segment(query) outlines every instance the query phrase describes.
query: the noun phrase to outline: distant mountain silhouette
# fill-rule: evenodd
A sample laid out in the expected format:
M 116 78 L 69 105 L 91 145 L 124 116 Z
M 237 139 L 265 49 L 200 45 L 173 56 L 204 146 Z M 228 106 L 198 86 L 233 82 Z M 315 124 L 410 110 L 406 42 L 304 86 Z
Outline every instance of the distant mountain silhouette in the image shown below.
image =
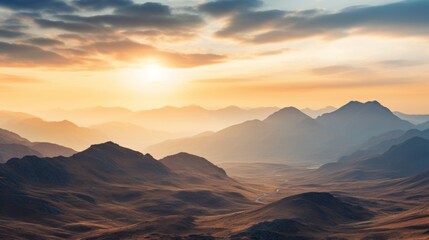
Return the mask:
M 327 106 L 327 107 L 320 109 L 313 109 L 307 108 L 300 110 L 304 113 L 309 116 L 313 118 L 316 118 L 324 114 L 333 112 L 337 110 L 337 108 L 331 106 Z
M 130 120 L 150 129 L 157 129 L 169 132 L 184 132 L 190 134 L 196 134 L 200 132 L 207 131 L 219 130 L 228 126 L 252 119 L 263 119 L 279 109 L 270 107 L 264 108 L 244 109 L 234 106 L 230 106 L 225 108 L 214 110 L 209 110 L 196 105 L 190 105 L 192 106 L 180 107 L 167 106 L 158 109 L 138 111 Z M 174 124 L 170 124 L 172 119 L 174 119 Z
M 1 124 L 0 126 L 6 129 L 17 133 L 33 141 L 40 142 L 52 142 L 79 150 L 89 147 L 92 143 L 105 141 L 107 138 L 101 132 L 91 129 L 77 126 L 77 125 L 69 121 L 49 122 L 36 117 L 37 118 L 31 118 L 15 121 L 11 121 Z
M 414 126 L 410 123 L 402 120 L 396 116 L 387 108 L 383 106 L 377 101 L 363 103 L 352 101 L 334 112 L 323 115 L 317 119 L 319 123 L 335 132 L 335 136 L 333 140 L 340 140 L 343 144 L 347 144 L 350 146 L 354 146 L 372 137 L 392 130 L 405 129 L 409 129 Z
M 407 114 L 399 112 L 394 112 L 395 115 L 402 119 L 410 122 L 417 125 L 425 122 L 429 122 L 429 115 L 421 114 Z
M 316 162 L 323 162 L 332 161 L 358 148 L 361 143 L 373 137 L 389 131 L 401 129 L 406 130 L 415 126 L 410 123 L 400 119 L 379 103 L 374 101 L 365 103 L 351 102 L 331 113 L 327 113 L 316 119 L 311 118 L 295 108 L 285 108 L 271 115 L 263 121 L 254 120 L 235 125 L 217 132 L 189 138 L 168 141 L 149 147 L 148 150 L 158 156 L 163 156 L 178 152 L 184 151 L 196 154 L 218 162 L 239 161 L 294 162 L 301 161 Z
M 107 136 L 107 138 L 123 146 L 129 147 L 138 150 L 142 150 L 153 144 L 157 143 L 164 140 L 176 137 L 183 136 L 177 134 L 151 130 L 144 128 L 139 125 L 125 122 L 107 122 L 105 123 L 91 126 L 88 128 L 94 129 L 102 133 Z
M 292 107 L 288 107 L 280 110 L 274 113 L 264 120 L 265 123 L 269 124 L 282 125 L 286 125 L 286 128 L 288 125 L 292 126 L 297 124 L 305 120 L 311 121 L 311 117 L 310 117 L 302 112 L 296 108 Z
M 192 105 L 183 107 L 167 106 L 155 109 L 136 111 L 118 107 L 96 107 L 73 110 L 56 109 L 39 113 L 51 121 L 59 121 L 66 119 L 83 126 L 99 125 L 111 122 L 116 122 L 129 123 L 140 126 L 146 129 L 176 134 L 196 134 L 200 132 L 207 131 L 218 130 L 247 120 L 258 119 L 263 119 L 279 109 L 272 107 L 266 107 L 246 109 L 234 106 L 213 110 L 206 109 L 197 105 Z M 174 124 L 171 123 L 174 118 Z
M 39 114 L 50 121 L 60 121 L 66 119 L 83 126 L 96 125 L 108 122 L 119 122 L 132 116 L 135 112 L 131 110 L 125 108 L 119 107 L 109 107 L 95 106 L 97 107 L 92 107 L 80 109 L 72 110 L 56 109 L 42 112 Z
M 390 178 L 396 178 L 412 176 L 423 172 L 429 170 L 429 140 L 418 137 L 414 137 L 398 145 L 393 146 L 387 151 L 381 155 L 362 160 L 350 161 L 342 161 L 325 165 L 321 167 L 318 171 L 330 176 L 340 179 L 353 179 L 358 180 L 367 179 Z
M 64 156 L 70 156 L 76 152 L 72 149 L 68 148 L 58 145 L 50 143 L 32 142 L 28 140 L 23 138 L 17 134 L 0 128 L 0 163 L 8 160 L 12 158 L 20 158 L 25 156 L 30 155 L 50 157 L 63 155 Z

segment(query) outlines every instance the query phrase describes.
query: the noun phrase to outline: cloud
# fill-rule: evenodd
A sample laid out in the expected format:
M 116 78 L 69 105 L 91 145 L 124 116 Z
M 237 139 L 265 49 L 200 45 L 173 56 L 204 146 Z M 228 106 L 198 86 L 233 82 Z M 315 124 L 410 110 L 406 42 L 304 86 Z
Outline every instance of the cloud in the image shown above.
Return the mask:
M 120 14 L 123 15 L 130 15 L 139 16 L 143 15 L 164 16 L 168 16 L 172 14 L 169 6 L 163 4 L 151 2 L 147 2 L 143 4 L 139 4 L 127 5 L 123 7 L 118 8 L 115 12 Z
M 164 51 L 148 45 L 135 42 L 128 40 L 124 40 L 122 41 L 98 42 L 84 47 L 85 50 L 110 57 L 116 60 L 125 62 L 151 60 L 156 59 L 166 66 L 180 68 L 187 68 L 200 66 L 219 63 L 225 61 L 227 57 L 214 54 L 199 54 L 179 53 Z
M 64 43 L 58 40 L 47 38 L 32 38 L 24 41 L 26 43 L 34 45 L 43 46 L 53 46 L 64 45 Z
M 25 36 L 26 34 L 22 32 L 18 31 L 9 30 L 5 29 L 0 29 L 0 38 L 19 38 Z
M 221 30 L 216 33 L 217 36 L 223 37 L 242 38 L 247 38 L 242 34 L 247 34 L 263 30 L 268 29 L 276 28 L 283 20 L 286 13 L 285 11 L 277 10 L 268 10 L 266 11 L 248 12 L 244 12 L 237 15 L 233 16 L 228 26 Z
M 312 37 L 337 38 L 347 36 L 351 34 L 377 34 L 403 37 L 416 36 L 428 37 L 429 33 L 427 26 L 429 19 L 428 8 L 429 10 L 429 1 L 423 0 L 407 0 L 399 2 L 377 6 L 363 6 L 348 8 L 336 13 L 329 13 L 317 10 L 297 11 L 291 12 L 274 10 L 262 11 L 249 11 L 238 14 L 231 17 L 226 27 L 220 30 L 216 34 L 218 37 L 234 39 L 239 41 L 257 43 L 266 43 L 295 40 Z
M 58 0 L 1 0 L 0 3 L 0 7 L 3 7 L 8 8 L 14 10 L 37 11 L 45 11 L 54 13 L 55 12 L 70 12 L 74 11 L 74 8 L 67 4 L 66 1 Z
M 64 57 L 54 52 L 44 50 L 40 48 L 33 46 L 22 44 L 16 44 L 12 43 L 0 42 L 0 64 L 3 66 L 40 66 L 49 65 L 49 66 L 70 64 L 70 61 Z
M 66 22 L 62 21 L 55 21 L 44 19 L 36 19 L 34 20 L 40 27 L 45 28 L 52 28 L 64 30 L 66 31 L 77 32 L 81 33 L 82 32 L 86 32 L 95 33 L 99 31 L 100 29 L 93 25 L 85 23 Z
M 199 30 L 203 27 L 205 22 L 198 12 L 183 8 L 173 8 L 168 5 L 153 2 L 135 3 L 130 0 L 69 0 L 65 1 L 53 0 L 28 1 L 28 0 L 0 1 L 0 7 L 7 7 L 13 11 L 7 11 L 4 20 L 0 24 L 0 37 L 10 39 L 0 43 L 0 65 L 11 67 L 51 67 L 73 69 L 90 69 L 111 68 L 123 66 L 147 59 L 155 59 L 166 66 L 181 68 L 187 68 L 213 64 L 226 61 L 226 56 L 208 53 L 183 52 L 170 50 L 163 50 L 155 46 L 166 42 L 171 43 L 188 40 L 196 35 Z M 44 37 L 45 29 L 49 29 L 50 38 Z M 18 27 L 23 32 L 14 30 L 14 26 Z M 5 28 L 6 24 L 13 29 Z M 134 37 L 133 41 L 128 39 Z
M 44 82 L 42 80 L 35 78 L 20 76 L 5 74 L 0 74 L 0 84 L 2 85 L 17 84 L 15 83 L 22 84 L 31 84 Z
M 408 60 L 398 59 L 390 59 L 392 60 L 387 60 L 376 62 L 376 64 L 383 67 L 392 68 L 413 67 L 416 66 L 424 65 L 426 63 L 419 61 Z
M 78 27 L 71 28 L 66 26 L 70 25 L 81 24 L 80 28 L 85 28 L 81 31 L 94 31 L 90 29 L 94 26 L 99 29 L 108 28 L 111 30 L 138 28 L 140 31 L 143 28 L 147 29 L 166 30 L 186 30 L 191 31 L 203 26 L 204 20 L 199 16 L 194 14 L 178 13 L 174 13 L 169 6 L 158 3 L 147 2 L 143 4 L 138 4 L 128 5 L 124 7 L 118 8 L 111 14 L 104 14 L 91 16 L 71 15 L 58 15 L 57 17 L 66 22 L 56 23 L 50 20 L 50 24 L 43 24 L 46 26 L 57 28 L 70 31 L 79 31 Z
M 263 2 L 260 0 L 219 0 L 215 1 L 212 1 L 202 4 L 198 6 L 198 10 L 209 15 L 218 17 L 220 16 L 224 16 L 240 12 L 247 11 L 247 10 L 257 8 L 263 5 Z
M 365 72 L 369 70 L 362 68 L 346 65 L 333 65 L 325 67 L 310 69 L 310 71 L 312 74 L 319 75 L 328 75 L 347 74 L 351 74 L 353 73 L 365 71 Z
M 133 4 L 134 3 L 130 0 L 73 0 L 73 4 L 81 8 L 82 8 L 90 10 L 100 10 L 108 8 L 115 8 L 122 7 L 124 6 Z

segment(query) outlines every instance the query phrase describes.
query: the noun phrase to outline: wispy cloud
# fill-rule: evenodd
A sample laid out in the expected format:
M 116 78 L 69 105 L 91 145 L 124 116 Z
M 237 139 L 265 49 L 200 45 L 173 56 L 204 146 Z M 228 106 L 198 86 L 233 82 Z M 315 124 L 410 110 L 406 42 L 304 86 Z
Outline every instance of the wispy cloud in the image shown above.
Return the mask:
M 402 37 L 416 36 L 425 37 L 429 37 L 429 31 L 426 26 L 429 21 L 429 2 L 425 0 L 407 0 L 399 2 L 377 6 L 361 6 L 348 8 L 339 12 L 333 13 L 317 10 L 296 11 L 274 10 L 248 11 L 243 11 L 238 14 L 231 15 L 227 25 L 222 29 L 216 32 L 216 36 L 245 42 L 258 43 L 266 43 L 295 40 L 312 37 L 335 38 L 347 36 L 354 34 L 381 34 Z

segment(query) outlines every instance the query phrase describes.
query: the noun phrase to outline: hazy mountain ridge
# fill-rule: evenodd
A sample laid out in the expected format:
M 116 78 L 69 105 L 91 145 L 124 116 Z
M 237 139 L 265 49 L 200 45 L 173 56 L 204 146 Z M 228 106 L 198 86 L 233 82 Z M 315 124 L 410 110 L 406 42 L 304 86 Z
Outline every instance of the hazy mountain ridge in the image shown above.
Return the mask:
M 364 158 L 359 158 L 355 160 L 340 161 L 336 163 L 330 163 L 323 166 L 318 170 L 321 174 L 333 176 L 331 178 L 344 179 L 353 179 L 358 180 L 369 179 L 392 178 L 396 178 L 407 177 L 419 174 L 425 171 L 429 170 L 429 140 L 419 137 L 414 137 L 391 147 L 385 152 L 381 154 Z
M 429 115 L 425 114 L 407 114 L 395 111 L 394 114 L 400 118 L 404 120 L 408 121 L 414 124 L 418 125 L 429 121 Z
M 177 133 L 186 134 L 196 134 L 200 132 L 212 130 L 218 130 L 237 123 L 248 120 L 265 118 L 272 113 L 279 109 L 275 107 L 265 107 L 244 109 L 236 106 L 231 106 L 213 110 L 207 109 L 197 105 L 192 105 L 181 107 L 167 106 L 160 108 L 136 111 L 119 107 L 95 107 L 83 109 L 71 110 L 64 110 L 58 109 L 39 113 L 48 119 L 55 121 L 66 119 L 75 122 L 84 126 L 99 125 L 108 122 L 118 122 L 135 124 L 147 129 L 177 134 Z M 174 125 L 170 120 L 174 118 Z
M 248 121 L 202 137 L 173 140 L 151 146 L 148 150 L 158 156 L 166 155 L 182 151 L 190 152 L 217 161 L 256 161 L 279 162 L 314 161 L 321 162 L 332 161 L 358 148 L 361 143 L 370 138 L 389 131 L 401 129 L 406 130 L 413 128 L 412 124 L 400 119 L 379 103 L 374 101 L 365 103 L 351 102 L 331 113 L 327 113 L 315 119 L 311 118 L 295 108 L 285 108 L 271 115 L 263 121 Z
M 30 155 L 50 157 L 63 155 L 66 156 L 70 156 L 76 152 L 72 149 L 68 148 L 55 144 L 49 143 L 36 142 L 32 142 L 12 132 L 0 128 L 0 163 L 5 162 L 11 158 L 22 157 Z
M 309 116 L 313 118 L 316 118 L 321 116 L 327 113 L 329 113 L 333 112 L 337 110 L 338 109 L 332 106 L 327 106 L 327 107 L 319 109 L 315 109 L 307 108 L 301 109 L 302 112 Z

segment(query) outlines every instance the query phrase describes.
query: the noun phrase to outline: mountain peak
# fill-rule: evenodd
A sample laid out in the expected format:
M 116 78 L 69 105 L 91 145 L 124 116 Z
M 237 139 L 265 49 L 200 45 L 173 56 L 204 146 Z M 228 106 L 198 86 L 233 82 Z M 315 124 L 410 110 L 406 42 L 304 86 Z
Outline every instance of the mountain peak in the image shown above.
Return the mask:
M 302 121 L 306 119 L 311 119 L 310 117 L 302 112 L 298 109 L 294 107 L 286 107 L 274 113 L 264 120 L 265 122 L 274 123 L 292 123 L 294 124 Z
M 85 150 L 74 155 L 75 156 L 80 157 L 82 156 L 94 158 L 100 158 L 111 159 L 117 157 L 136 157 L 142 155 L 141 153 L 121 146 L 111 141 L 99 144 L 94 144 Z
M 202 174 L 205 176 L 213 176 L 217 178 L 226 178 L 227 176 L 226 172 L 221 168 L 215 165 L 206 159 L 198 156 L 183 152 L 177 154 L 165 157 L 159 161 L 165 165 L 173 171 L 178 172 L 186 173 L 189 175 L 198 174 Z
M 107 142 L 98 144 L 94 144 L 90 146 L 87 150 L 92 149 L 111 149 L 124 148 L 122 147 L 118 144 L 111 141 L 109 141 Z

